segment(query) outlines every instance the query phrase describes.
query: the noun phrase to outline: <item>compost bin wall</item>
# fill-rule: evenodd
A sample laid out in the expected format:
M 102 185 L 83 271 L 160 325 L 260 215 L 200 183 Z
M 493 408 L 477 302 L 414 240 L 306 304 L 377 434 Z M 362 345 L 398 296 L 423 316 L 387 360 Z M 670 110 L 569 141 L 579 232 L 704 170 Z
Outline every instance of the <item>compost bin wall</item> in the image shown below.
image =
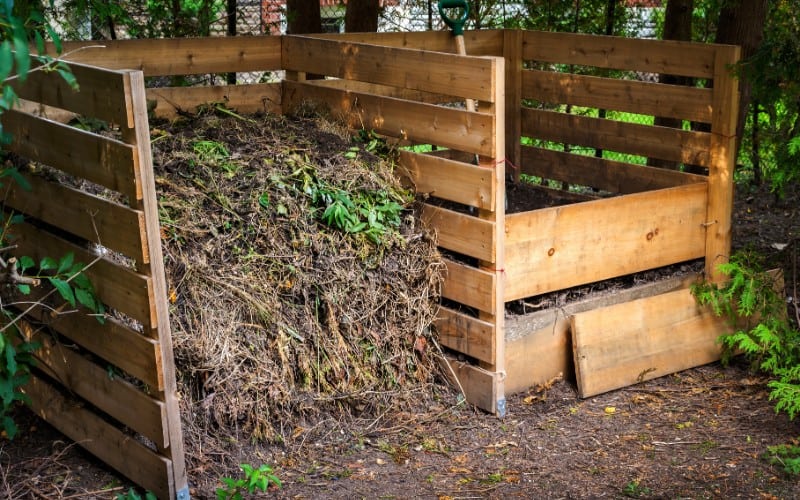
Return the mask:
M 52 97 L 45 85 L 25 97 L 87 115 L 100 108 L 126 110 L 120 115 L 97 117 L 123 125 L 123 139 L 133 150 L 119 153 L 116 146 L 95 147 L 97 168 L 123 183 L 106 186 L 130 197 L 140 222 L 100 240 L 107 247 L 116 238 L 127 241 L 119 252 L 141 251 L 141 269 L 123 271 L 98 290 L 108 305 L 152 327 L 144 334 L 128 333 L 144 340 L 161 359 L 144 359 L 119 367 L 148 384 L 160 381 L 164 396 L 161 419 L 174 434 L 161 450 L 177 451 L 179 414 L 172 400 L 172 360 L 168 345 L 168 324 L 149 156 L 144 98 L 131 81 L 145 77 L 262 72 L 267 83 L 148 88 L 146 96 L 155 115 L 171 117 L 217 101 L 238 111 L 288 113 L 298 106 L 323 105 L 355 129 L 375 130 L 400 146 L 400 169 L 417 191 L 430 197 L 422 216 L 438 230 L 440 247 L 447 252 L 443 307 L 436 324 L 441 344 L 462 355 L 447 362 L 469 401 L 490 412 L 504 414 L 506 380 L 517 390 L 568 368 L 566 360 L 568 321 L 561 321 L 545 345 L 535 339 L 506 346 L 505 304 L 515 299 L 697 257 L 705 258 L 708 276 L 718 277 L 714 265 L 729 254 L 736 85 L 727 68 L 739 55 L 733 47 L 507 30 L 466 32 L 467 56 L 454 55 L 455 45 L 448 32 L 118 41 L 103 41 L 104 47 L 73 52 L 71 59 L 113 69 L 131 68 L 142 72 L 104 72 L 124 76 L 116 94 L 89 110 L 71 104 L 86 101 L 110 83 L 77 75 L 83 91 L 77 96 L 67 89 Z M 619 193 L 619 197 L 505 216 L 505 177 L 517 177 L 521 173 Z M 568 147 L 531 146 L 528 139 L 614 151 L 705 166 L 710 175 L 698 176 L 576 154 Z M 571 115 L 561 111 L 563 105 L 672 117 L 709 123 L 712 132 L 697 132 Z M 714 81 L 713 88 L 681 88 L 614 77 L 621 71 L 680 74 Z M 186 482 L 181 460 L 172 453 L 162 457 L 171 477 L 158 476 L 160 492 L 172 494 Z M 110 290 L 123 295 L 146 289 L 148 315 L 126 310 Z M 44 163 L 77 154 L 72 139 L 56 142 L 59 153 L 41 159 Z M 555 70 L 584 66 L 603 69 L 605 78 Z M 477 112 L 463 110 L 464 99 L 478 100 Z M 82 232 L 79 238 L 96 242 L 95 233 Z M 406 147 L 426 144 L 429 154 Z M 106 434 L 107 443 L 121 442 L 117 435 Z M 67 52 L 88 44 L 66 44 Z M 19 154 L 32 155 L 32 147 Z

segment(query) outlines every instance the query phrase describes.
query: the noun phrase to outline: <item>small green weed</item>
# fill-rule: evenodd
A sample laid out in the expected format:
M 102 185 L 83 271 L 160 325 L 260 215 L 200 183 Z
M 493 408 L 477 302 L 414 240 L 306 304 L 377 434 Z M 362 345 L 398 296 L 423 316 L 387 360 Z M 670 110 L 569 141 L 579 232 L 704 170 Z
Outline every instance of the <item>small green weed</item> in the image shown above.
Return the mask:
M 800 475 L 800 445 L 795 443 L 791 444 L 784 444 L 767 447 L 767 452 L 764 456 L 770 464 L 781 465 L 786 473 L 793 475 Z
M 130 488 L 127 492 L 123 493 L 118 493 L 115 498 L 115 500 L 157 500 L 157 496 L 148 490 L 143 497 L 134 488 Z
M 632 498 L 639 498 L 645 496 L 651 495 L 651 489 L 643 485 L 639 480 L 634 480 L 626 484 L 622 491 L 623 495 Z
M 281 488 L 281 483 L 278 477 L 274 474 L 272 469 L 269 465 L 263 464 L 257 469 L 248 464 L 240 464 L 244 477 L 236 479 L 224 477 L 219 480 L 226 486 L 216 489 L 216 496 L 218 500 L 242 500 L 244 492 L 251 495 L 257 490 L 266 492 L 271 483 Z
M 232 161 L 230 152 L 225 145 L 216 141 L 202 140 L 194 143 L 193 147 L 193 151 L 196 156 L 196 163 L 222 169 L 230 178 L 239 170 L 239 165 Z

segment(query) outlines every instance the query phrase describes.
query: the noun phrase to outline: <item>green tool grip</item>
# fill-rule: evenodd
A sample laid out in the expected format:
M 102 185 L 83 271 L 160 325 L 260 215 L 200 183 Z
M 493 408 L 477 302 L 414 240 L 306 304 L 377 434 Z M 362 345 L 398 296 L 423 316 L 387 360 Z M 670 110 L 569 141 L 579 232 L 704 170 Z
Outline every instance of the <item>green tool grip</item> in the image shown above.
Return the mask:
M 438 4 L 438 8 L 440 15 L 445 23 L 452 31 L 454 36 L 463 36 L 464 30 L 464 26 L 469 15 L 469 5 L 467 0 L 439 0 Z M 455 18 L 449 17 L 447 14 L 446 9 L 463 9 L 461 15 Z

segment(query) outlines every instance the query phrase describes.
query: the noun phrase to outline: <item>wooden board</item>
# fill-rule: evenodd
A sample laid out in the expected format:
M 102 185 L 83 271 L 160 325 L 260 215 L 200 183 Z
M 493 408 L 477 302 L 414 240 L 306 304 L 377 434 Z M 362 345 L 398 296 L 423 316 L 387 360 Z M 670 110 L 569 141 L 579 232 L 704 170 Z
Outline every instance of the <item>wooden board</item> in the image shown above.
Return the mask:
M 717 45 L 674 41 L 638 39 L 580 34 L 548 32 L 525 31 L 523 35 L 523 53 L 525 59 L 552 63 L 581 65 L 649 73 L 664 73 L 674 75 L 707 78 L 713 77 L 714 59 Z
M 440 307 L 439 313 L 434 323 L 440 343 L 444 346 L 484 362 L 493 363 L 496 357 L 496 329 L 494 324 L 479 319 L 446 307 Z
M 665 169 L 631 164 L 560 151 L 528 146 L 523 146 L 521 172 L 527 174 L 578 185 L 589 186 L 613 193 L 628 194 L 708 181 L 706 177 Z
M 449 299 L 491 314 L 495 314 L 496 277 L 495 273 L 485 271 L 444 258 L 446 273 L 442 291 L 442 296 Z
M 508 215 L 506 219 L 506 287 L 505 300 L 509 301 L 645 270 L 702 257 L 705 251 L 706 186 L 701 183 L 686 186 L 599 200 Z
M 56 341 L 47 333 L 38 333 L 25 337 L 41 346 L 36 350 L 37 368 L 62 384 L 73 394 L 82 398 L 131 429 L 143 435 L 163 448 L 169 447 L 169 438 L 162 424 L 166 420 L 165 407 L 163 403 L 149 396 L 122 378 L 109 373 L 107 367 L 97 365 L 67 345 Z
M 593 108 L 621 111 L 645 115 L 667 117 L 706 123 L 711 123 L 711 113 L 712 89 L 670 85 L 632 80 L 628 80 L 537 70 L 527 70 L 522 72 L 522 92 L 523 98 L 554 104 L 568 104 Z
M 458 390 L 462 390 L 467 401 L 485 411 L 503 416 L 505 412 L 505 399 L 497 390 L 498 386 L 497 375 L 481 368 L 448 356 L 443 359 L 443 371 L 450 381 Z
M 521 315 L 506 315 L 506 360 L 508 376 L 505 381 L 506 394 L 511 394 L 523 391 L 534 385 L 546 383 L 560 375 L 572 379 L 574 374 L 574 366 L 571 337 L 570 319 L 573 315 L 596 309 L 682 289 L 686 289 L 698 278 L 693 273 L 684 277 L 673 278 L 597 295 L 582 300 L 571 302 L 559 307 Z
M 141 198 L 141 189 L 135 172 L 134 151 L 132 147 L 121 142 L 89 132 L 13 110 L 2 113 L 3 130 L 13 135 L 12 142 L 6 148 L 20 155 L 63 171 L 74 176 L 85 179 L 128 196 L 133 200 Z
M 415 90 L 399 87 L 370 83 L 354 80 L 328 78 L 324 80 L 316 80 L 313 84 L 344 90 L 396 98 L 406 100 L 434 104 L 439 104 L 457 102 L 461 103 L 464 99 L 458 99 L 447 95 Z
M 443 248 L 471 257 L 492 262 L 495 260 L 497 244 L 495 238 L 494 223 L 470 215 L 457 212 L 425 203 L 420 218 L 436 230 L 438 238 L 438 245 Z
M 417 193 L 428 194 L 435 197 L 468 205 L 481 209 L 488 210 L 494 210 L 496 189 L 495 177 L 492 170 L 462 162 L 426 154 L 421 154 L 400 150 L 400 164 L 402 173 L 408 175 Z
M 244 36 L 238 37 L 177 38 L 165 39 L 108 40 L 85 42 L 64 42 L 64 58 L 70 61 L 83 62 L 105 68 L 119 69 L 142 70 L 146 76 L 186 75 L 208 73 L 247 72 L 279 70 L 281 66 L 281 37 L 267 36 Z M 52 44 L 49 48 L 52 54 Z
M 289 111 L 307 101 L 317 102 L 329 107 L 334 116 L 343 118 L 352 128 L 373 130 L 381 134 L 406 140 L 452 148 L 476 154 L 494 157 L 495 145 L 492 139 L 495 129 L 495 117 L 491 114 L 472 112 L 391 98 L 345 91 L 306 83 L 285 81 L 284 86 L 284 111 Z
M 457 53 L 454 39 L 450 31 L 426 31 L 424 32 L 402 32 L 368 33 L 313 34 L 313 37 L 334 40 L 345 40 L 354 42 L 385 46 L 451 53 Z M 464 35 L 465 46 L 467 54 L 481 56 L 499 56 L 503 54 L 503 30 L 465 30 Z
M 155 315 L 150 306 L 153 296 L 152 284 L 149 278 L 117 264 L 107 258 L 97 259 L 97 255 L 81 246 L 69 242 L 44 230 L 35 227 L 27 223 L 21 223 L 10 227 L 9 234 L 16 248 L 11 252 L 18 257 L 26 255 L 38 262 L 46 256 L 61 256 L 71 252 L 75 255 L 75 261 L 91 266 L 84 272 L 91 281 L 96 294 L 100 301 L 119 312 L 127 315 L 145 325 L 152 325 L 155 321 Z
M 33 376 L 23 390 L 31 400 L 31 410 L 75 442 L 136 483 L 161 498 L 175 498 L 176 488 L 173 479 L 173 470 L 172 463 L 102 419 L 91 411 L 64 395 L 39 376 Z
M 31 191 L 25 190 L 15 185 L 10 188 L 6 201 L 6 206 L 57 227 L 89 241 L 101 243 L 105 247 L 119 252 L 133 259 L 138 263 L 148 263 L 150 258 L 143 232 L 144 222 L 142 213 L 125 206 L 61 185 L 47 181 L 37 175 L 25 175 L 31 186 Z
M 383 47 L 359 43 L 319 39 L 308 37 L 284 36 L 282 48 L 282 68 L 288 71 L 305 72 L 396 87 L 492 102 L 494 95 L 494 66 L 496 62 L 490 58 L 473 57 L 392 47 Z
M 67 110 L 82 115 L 107 121 L 119 125 L 129 125 L 131 118 L 127 111 L 126 104 L 128 92 L 122 73 L 80 64 L 71 64 L 70 68 L 78 82 L 85 89 L 92 89 L 92 92 L 73 90 L 57 72 L 31 71 L 23 84 L 15 84 L 14 88 L 20 98 Z
M 522 135 L 543 140 L 602 149 L 701 166 L 708 166 L 711 134 L 670 128 L 624 122 L 529 108 L 522 108 Z
M 687 289 L 668 293 L 574 315 L 571 321 L 572 339 L 578 391 L 581 397 L 587 397 L 718 360 L 721 354 L 721 347 L 716 341 L 718 336 L 730 330 L 727 320 L 716 316 L 710 310 L 698 307 L 694 298 Z
M 258 112 L 280 114 L 281 110 L 281 83 L 263 83 L 255 84 L 191 87 L 161 87 L 147 89 L 147 99 L 156 101 L 156 106 L 153 111 L 156 116 L 169 119 L 174 118 L 182 112 L 196 113 L 197 107 L 213 103 L 222 103 L 228 108 L 236 110 L 241 113 L 254 113 Z

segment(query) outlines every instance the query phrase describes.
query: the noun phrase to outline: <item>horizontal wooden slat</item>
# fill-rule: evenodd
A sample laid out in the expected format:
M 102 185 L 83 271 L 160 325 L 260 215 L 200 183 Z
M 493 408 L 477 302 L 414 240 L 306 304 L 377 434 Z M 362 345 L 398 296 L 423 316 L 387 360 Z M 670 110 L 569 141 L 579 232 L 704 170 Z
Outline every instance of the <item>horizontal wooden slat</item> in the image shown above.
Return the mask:
M 627 194 L 707 181 L 705 177 L 672 170 L 630 164 L 588 156 L 534 147 L 523 146 L 521 172 L 540 177 L 580 185 L 589 186 L 614 193 Z
M 491 314 L 495 314 L 496 279 L 495 274 L 462 264 L 445 258 L 446 274 L 441 295 L 446 298 Z
M 450 31 L 427 31 L 423 32 L 402 32 L 368 33 L 316 34 L 312 37 L 335 40 L 343 40 L 360 43 L 366 43 L 374 45 L 386 46 L 452 53 L 456 54 L 457 50 L 453 35 Z M 503 52 L 503 41 L 502 30 L 465 30 L 464 35 L 466 54 L 484 56 L 501 56 Z
M 456 102 L 462 103 L 464 99 L 460 99 L 445 95 L 385 85 L 363 82 L 355 80 L 337 79 L 330 79 L 316 80 L 313 83 L 316 85 L 363 93 L 426 103 L 437 104 Z
M 183 111 L 195 113 L 197 107 L 218 102 L 241 113 L 253 113 L 260 112 L 280 114 L 281 110 L 281 83 L 265 83 L 261 84 L 190 87 L 162 87 L 147 89 L 147 99 L 156 101 L 154 112 L 156 116 L 166 118 L 173 118 Z
M 496 247 L 494 223 L 467 214 L 463 214 L 443 208 L 425 204 L 421 216 L 422 220 L 429 224 L 436 230 L 438 238 L 438 246 L 468 256 L 491 262 L 495 261 Z
M 434 322 L 440 343 L 449 348 L 490 364 L 495 363 L 496 359 L 495 325 L 491 323 L 453 310 L 446 307 L 440 307 L 438 316 Z
M 412 182 L 417 193 L 425 193 L 439 198 L 472 206 L 486 210 L 494 210 L 495 182 L 494 172 L 490 169 L 431 155 L 415 153 L 403 150 L 400 154 L 400 165 Z
M 16 111 L 10 110 L 1 114 L 4 131 L 13 135 L 12 142 L 6 146 L 9 150 L 27 158 L 53 167 L 77 177 L 85 179 L 138 200 L 141 199 L 141 185 L 137 180 L 135 164 L 136 158 L 134 148 L 128 144 L 62 124 Z
M 26 176 L 32 188 L 29 192 L 15 185 L 9 192 L 6 202 L 6 206 L 90 241 L 99 242 L 104 246 L 132 258 L 138 263 L 149 263 L 149 257 L 143 231 L 144 224 L 141 212 L 68 187 L 47 181 L 36 175 Z
M 702 257 L 705 252 L 706 185 L 701 183 L 667 189 L 509 215 L 506 220 L 506 277 L 505 300 L 509 301 L 645 270 Z
M 19 97 L 70 111 L 89 117 L 95 118 L 121 125 L 132 126 L 132 116 L 129 109 L 129 82 L 124 71 L 114 71 L 71 62 L 70 68 L 79 84 L 88 91 L 72 90 L 57 72 L 31 71 L 24 83 L 15 82 L 14 87 Z
M 689 290 L 685 289 L 577 314 L 571 318 L 572 339 L 577 383 L 580 396 L 587 397 L 718 360 L 722 351 L 716 338 L 732 329 L 725 318 L 718 317 L 711 310 L 700 308 Z
M 495 117 L 491 114 L 471 112 L 461 110 L 385 97 L 346 91 L 318 86 L 312 83 L 286 82 L 284 84 L 284 110 L 291 110 L 307 101 L 318 102 L 328 106 L 335 115 L 339 115 L 346 120 L 351 127 L 360 129 L 365 128 L 389 136 L 421 143 L 434 144 L 494 158 L 494 143 L 492 136 L 495 129 Z
M 49 335 L 44 332 L 25 337 L 39 345 L 36 351 L 37 367 L 62 384 L 73 394 L 79 396 L 131 429 L 145 436 L 163 449 L 169 446 L 169 438 L 162 423 L 166 420 L 166 412 L 164 403 L 150 397 L 119 376 L 110 376 L 107 369 L 92 362 L 67 345 L 57 342 Z
M 151 279 L 130 269 L 125 268 L 106 258 L 96 260 L 96 255 L 83 247 L 67 241 L 44 230 L 39 229 L 27 223 L 16 224 L 9 228 L 9 236 L 16 248 L 12 250 L 13 255 L 18 256 L 26 255 L 38 262 L 43 258 L 48 256 L 57 258 L 71 252 L 75 255 L 75 262 L 81 262 L 85 265 L 93 264 L 84 272 L 91 281 L 97 296 L 104 304 L 119 312 L 123 313 L 146 326 L 154 325 L 156 320 L 154 310 L 149 306 L 154 301 Z
M 523 36 L 523 59 L 550 63 L 582 65 L 614 69 L 705 78 L 713 77 L 716 45 L 686 42 L 627 38 L 567 33 L 524 31 Z
M 477 407 L 487 412 L 504 416 L 505 408 L 498 408 L 498 399 L 503 398 L 503 392 L 498 390 L 497 375 L 475 366 L 445 355 L 442 362 L 448 364 L 443 367 L 443 371 L 457 389 L 463 390 L 466 400 Z M 454 374 L 458 381 L 452 380 Z
M 663 127 L 636 124 L 528 108 L 522 108 L 522 134 L 542 140 L 590 147 L 660 159 L 708 167 L 710 160 L 709 154 L 711 134 Z
M 311 73 L 396 87 L 487 101 L 494 101 L 495 94 L 494 68 L 496 63 L 493 59 L 391 47 L 383 47 L 358 43 L 319 39 L 308 37 L 284 36 L 282 50 L 282 65 L 285 70 Z
M 164 378 L 159 345 L 156 340 L 150 339 L 112 318 L 106 318 L 103 325 L 94 318 L 82 313 L 53 314 L 50 310 L 43 307 L 36 307 L 29 312 L 30 317 L 48 326 L 60 334 L 146 384 L 153 390 L 164 391 Z
M 668 117 L 706 123 L 711 123 L 712 97 L 712 90 L 707 88 L 692 87 L 598 77 L 538 70 L 524 70 L 522 74 L 522 99 L 532 99 L 553 104 L 568 104 L 593 108 L 621 111 L 653 116 Z
M 157 454 L 140 443 L 132 436 L 124 433 L 75 401 L 66 397 L 59 391 L 39 377 L 34 375 L 22 391 L 30 398 L 32 411 L 68 437 L 137 484 L 154 493 L 159 498 L 174 498 L 175 493 L 171 461 Z
M 64 42 L 65 59 L 82 62 L 106 68 L 142 70 L 145 76 L 188 75 L 192 74 L 238 72 L 268 71 L 281 69 L 281 37 L 265 36 L 244 36 L 236 37 L 181 38 L 161 39 L 110 40 L 86 42 Z M 75 50 L 88 46 L 96 47 L 77 51 Z

